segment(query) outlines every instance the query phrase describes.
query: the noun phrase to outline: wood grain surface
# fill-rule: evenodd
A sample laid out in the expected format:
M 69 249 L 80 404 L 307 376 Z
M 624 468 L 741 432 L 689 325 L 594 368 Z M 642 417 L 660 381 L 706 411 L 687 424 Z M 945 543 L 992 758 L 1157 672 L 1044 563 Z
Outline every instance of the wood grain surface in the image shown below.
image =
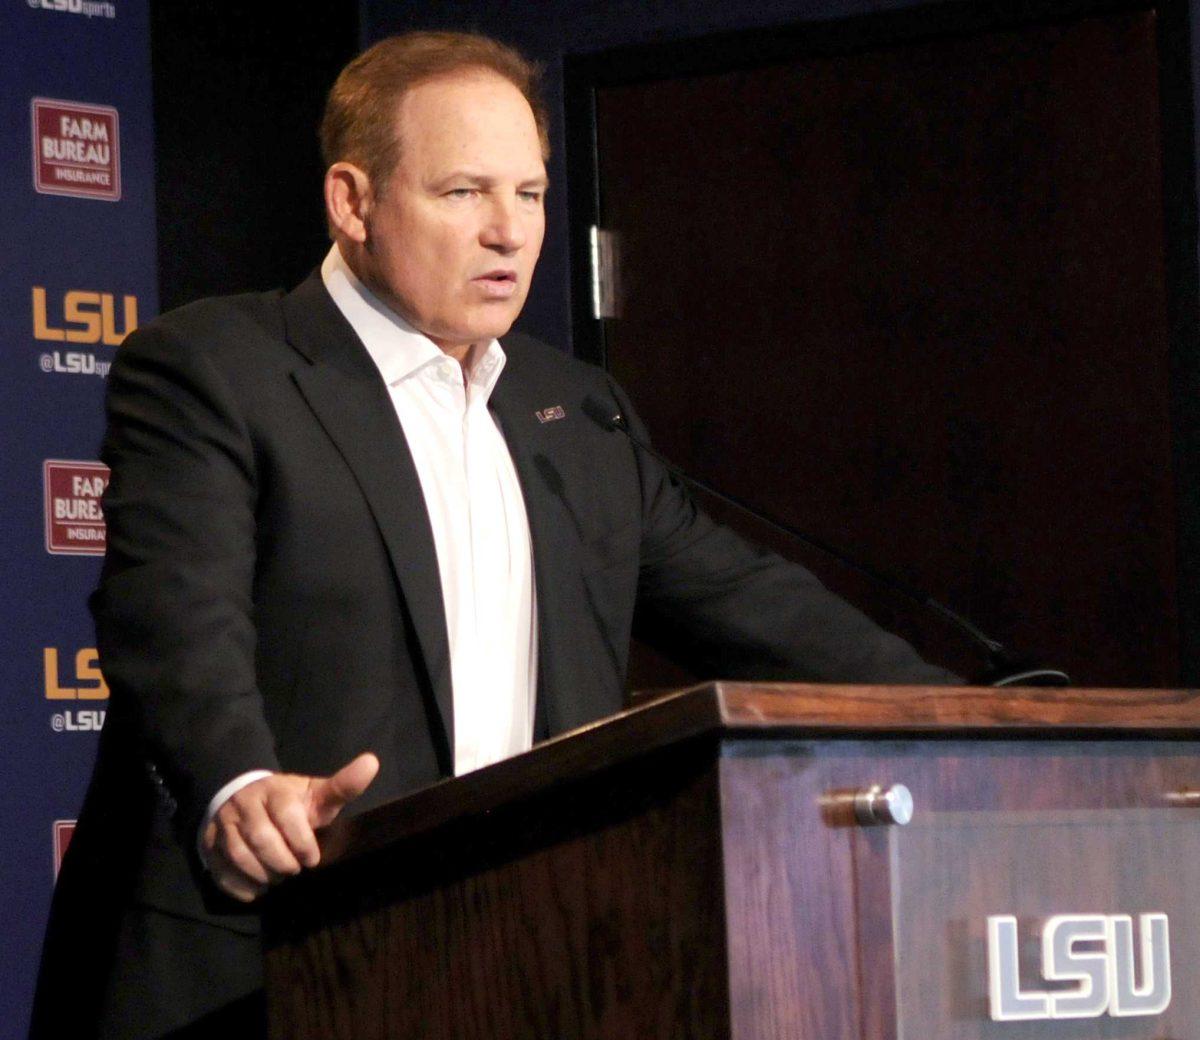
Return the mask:
M 386 1037 L 473 1040 L 586 1037 L 715 1040 L 728 1037 L 717 760 L 712 748 L 693 744 L 543 795 L 521 806 L 456 823 L 320 873 L 281 891 L 269 920 L 267 970 L 273 1038 L 295 1040 L 369 1040 Z
M 612 765 L 692 737 L 751 731 L 793 736 L 953 734 L 978 733 L 991 737 L 1126 734 L 1186 739 L 1200 732 L 1200 697 L 1195 690 L 1161 690 L 875 686 L 714 682 L 675 692 L 541 744 L 526 753 L 465 776 L 434 785 L 372 812 L 337 821 L 321 835 L 323 863 L 331 864 L 434 828 L 452 819 L 478 814 L 532 795 L 547 786 L 574 781 Z

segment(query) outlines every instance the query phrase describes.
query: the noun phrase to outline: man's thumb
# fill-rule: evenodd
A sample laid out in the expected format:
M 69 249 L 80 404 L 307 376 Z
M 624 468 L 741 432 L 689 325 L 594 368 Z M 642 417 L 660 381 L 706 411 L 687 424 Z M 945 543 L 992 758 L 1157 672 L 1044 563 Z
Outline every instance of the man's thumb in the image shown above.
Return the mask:
M 317 827 L 325 826 L 332 821 L 346 804 L 360 796 L 373 781 L 380 767 L 378 758 L 372 753 L 367 752 L 358 756 L 331 776 L 313 781 L 309 812 L 311 826 Z

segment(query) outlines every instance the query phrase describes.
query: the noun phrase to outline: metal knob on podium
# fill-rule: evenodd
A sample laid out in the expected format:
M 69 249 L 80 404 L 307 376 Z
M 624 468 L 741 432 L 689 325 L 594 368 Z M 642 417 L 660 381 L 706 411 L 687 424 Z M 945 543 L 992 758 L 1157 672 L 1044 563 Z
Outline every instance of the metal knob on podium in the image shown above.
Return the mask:
M 913 800 L 909 790 L 904 784 L 896 783 L 885 788 L 879 784 L 874 784 L 856 793 L 854 797 L 854 809 L 855 817 L 859 824 L 866 826 L 881 825 L 906 825 L 913 817 Z

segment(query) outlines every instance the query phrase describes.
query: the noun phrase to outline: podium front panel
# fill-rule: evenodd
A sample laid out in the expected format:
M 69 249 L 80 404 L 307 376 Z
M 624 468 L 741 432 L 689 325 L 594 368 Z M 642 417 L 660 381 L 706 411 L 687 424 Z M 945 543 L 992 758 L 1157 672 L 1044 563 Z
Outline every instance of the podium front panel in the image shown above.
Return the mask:
M 889 834 L 896 984 L 897 1036 L 902 1040 L 942 1037 L 969 1040 L 1047 1040 L 1054 1037 L 1160 1038 L 1193 1036 L 1200 1019 L 1200 992 L 1194 984 L 1200 945 L 1200 815 L 1183 808 L 1043 812 L 925 812 Z
M 1099 1038 L 1182 1040 L 1199 1035 L 1200 889 L 1200 764 L 1194 742 L 1131 741 L 918 740 L 906 741 L 730 742 L 722 764 L 727 931 L 730 954 L 731 1036 L 736 1040 L 794 1037 L 846 1040 L 1092 1040 Z M 862 824 L 852 812 L 856 795 L 902 783 L 912 796 L 913 816 L 907 825 Z M 1044 955 L 1044 936 L 1058 947 Z

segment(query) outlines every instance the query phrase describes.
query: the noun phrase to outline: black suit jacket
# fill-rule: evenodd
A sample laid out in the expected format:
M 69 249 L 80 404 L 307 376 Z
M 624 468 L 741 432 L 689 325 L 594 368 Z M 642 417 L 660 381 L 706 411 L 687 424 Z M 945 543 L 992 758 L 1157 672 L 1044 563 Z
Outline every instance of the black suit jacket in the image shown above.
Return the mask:
M 194 855 L 195 832 L 210 798 L 229 779 L 255 767 L 327 775 L 367 748 L 379 754 L 381 773 L 354 810 L 361 811 L 452 773 L 453 725 L 448 644 L 433 538 L 414 465 L 383 381 L 315 273 L 294 292 L 202 301 L 149 323 L 125 340 L 109 377 L 109 429 L 102 455 L 113 471 L 105 501 L 109 548 L 100 585 L 92 600 L 100 652 L 112 699 L 91 788 L 59 880 L 39 985 L 35 1035 L 100 1035 L 154 1036 L 258 987 L 256 918 L 214 890 Z M 620 709 L 631 629 L 699 671 L 715 675 L 847 681 L 943 682 L 951 678 L 826 591 L 807 571 L 747 544 L 699 513 L 684 489 L 619 433 L 606 430 L 588 414 L 620 410 L 639 428 L 628 403 L 605 373 L 515 334 L 503 340 L 508 362 L 491 398 L 523 488 L 533 547 L 538 613 L 538 731 L 554 735 Z

